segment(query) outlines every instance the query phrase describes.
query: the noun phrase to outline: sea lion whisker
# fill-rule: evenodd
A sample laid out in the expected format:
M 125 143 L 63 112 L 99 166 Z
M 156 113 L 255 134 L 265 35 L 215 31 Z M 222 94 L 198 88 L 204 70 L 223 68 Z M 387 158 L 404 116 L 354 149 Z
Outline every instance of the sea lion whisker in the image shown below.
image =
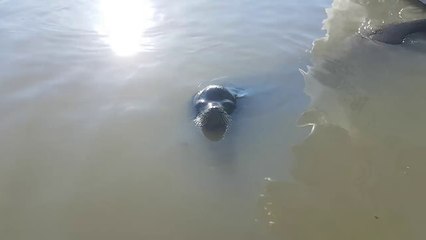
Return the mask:
M 237 95 L 226 88 L 218 85 L 211 85 L 198 92 L 193 99 L 194 107 L 198 115 L 193 120 L 196 126 L 201 128 L 206 137 L 213 141 L 217 141 L 223 138 L 224 135 L 228 132 L 231 121 L 231 114 L 235 108 Z

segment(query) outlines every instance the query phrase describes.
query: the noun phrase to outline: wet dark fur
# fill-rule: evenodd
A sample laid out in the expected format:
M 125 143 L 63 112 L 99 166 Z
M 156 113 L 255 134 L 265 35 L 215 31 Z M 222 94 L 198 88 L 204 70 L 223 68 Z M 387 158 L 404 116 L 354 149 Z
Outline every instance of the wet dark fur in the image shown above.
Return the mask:
M 236 96 L 225 87 L 217 85 L 210 85 L 198 92 L 194 97 L 193 104 L 196 114 L 196 116 L 194 120 L 195 124 L 201 128 L 205 136 L 211 140 L 216 141 L 222 139 L 224 135 L 227 131 L 232 117 L 230 116 L 236 107 Z

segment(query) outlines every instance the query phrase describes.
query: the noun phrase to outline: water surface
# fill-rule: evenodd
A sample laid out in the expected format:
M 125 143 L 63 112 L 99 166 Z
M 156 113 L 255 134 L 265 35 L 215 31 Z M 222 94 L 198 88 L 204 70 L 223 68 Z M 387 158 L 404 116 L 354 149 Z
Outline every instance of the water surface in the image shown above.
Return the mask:
M 0 57 L 0 194 L 0 231 L 4 240 L 44 239 L 266 239 L 275 237 L 258 221 L 258 198 L 265 185 L 264 177 L 284 180 L 290 178 L 289 171 L 293 156 L 289 146 L 302 140 L 308 131 L 296 128 L 297 117 L 308 107 L 309 99 L 303 92 L 303 77 L 297 70 L 309 63 L 309 51 L 313 40 L 322 35 L 321 22 L 325 17 L 324 9 L 331 2 L 322 0 L 302 1 L 131 1 L 66 1 L 2 0 L 0 4 L 0 46 L 2 50 Z M 191 97 L 202 87 L 210 83 L 220 83 L 246 89 L 250 94 L 240 102 L 229 135 L 219 143 L 209 142 L 193 124 L 190 106 Z
M 358 0 L 254 1 L 245 0 L 215 1 L 112 0 L 70 1 L 0 0 L 0 177 L 0 234 L 4 240 L 71 240 L 148 239 L 169 240 L 215 239 L 352 240 L 400 239 L 419 240 L 424 238 L 425 194 L 423 190 L 426 150 L 424 121 L 426 44 L 423 36 L 410 36 L 403 45 L 390 46 L 359 37 L 359 29 L 375 29 L 385 24 L 403 22 L 426 17 L 425 11 L 416 0 Z M 201 88 L 212 83 L 245 89 L 248 95 L 239 101 L 229 134 L 221 141 L 213 144 L 192 123 L 191 98 Z
M 418 35 L 409 36 L 402 45 L 388 45 L 371 41 L 358 35 L 361 29 L 378 29 L 384 25 L 426 18 L 426 9 L 416 1 L 390 1 L 375 0 L 367 1 L 335 0 L 327 12 L 327 18 L 324 25 L 327 32 L 326 36 L 315 41 L 312 50 L 312 65 L 304 73 L 306 93 L 311 97 L 310 105 L 298 123 L 316 127 L 308 137 L 292 148 L 295 158 L 291 181 L 270 181 L 263 196 L 264 217 L 270 224 L 270 229 L 281 239 L 354 239 L 358 240 L 375 239 L 406 239 L 419 240 L 425 237 L 424 223 L 426 194 L 423 190 L 426 148 L 424 123 L 426 119 L 424 109 L 426 84 L 425 79 L 426 42 L 424 36 Z

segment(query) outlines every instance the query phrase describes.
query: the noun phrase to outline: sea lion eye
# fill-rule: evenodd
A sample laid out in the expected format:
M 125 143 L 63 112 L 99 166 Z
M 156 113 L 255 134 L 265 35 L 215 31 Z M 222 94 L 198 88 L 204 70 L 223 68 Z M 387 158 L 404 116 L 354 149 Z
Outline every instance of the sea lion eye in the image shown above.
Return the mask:
M 199 100 L 201 101 L 197 101 L 195 104 L 195 108 L 197 111 L 201 111 L 199 110 L 202 109 L 206 104 L 207 103 L 203 100 Z
M 225 110 L 228 114 L 232 113 L 235 108 L 235 103 L 229 100 L 223 100 L 225 101 L 221 101 L 223 102 L 221 103 Z

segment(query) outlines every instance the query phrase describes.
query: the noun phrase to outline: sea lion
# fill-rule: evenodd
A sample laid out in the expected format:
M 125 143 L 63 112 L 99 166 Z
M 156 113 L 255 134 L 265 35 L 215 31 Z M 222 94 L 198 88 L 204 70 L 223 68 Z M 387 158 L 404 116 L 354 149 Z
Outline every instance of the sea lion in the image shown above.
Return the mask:
M 404 40 L 408 35 L 418 33 L 426 33 L 426 19 L 417 20 L 413 21 L 394 24 L 387 25 L 377 30 L 375 30 L 366 34 L 368 38 L 372 39 L 372 40 L 388 44 L 394 44 L 394 45 L 403 43 Z
M 193 99 L 193 104 L 196 114 L 194 121 L 196 126 L 200 127 L 203 133 L 209 140 L 218 141 L 223 138 L 229 127 L 231 120 L 231 115 L 236 107 L 237 95 L 225 87 L 218 85 L 209 85 L 196 94 Z

